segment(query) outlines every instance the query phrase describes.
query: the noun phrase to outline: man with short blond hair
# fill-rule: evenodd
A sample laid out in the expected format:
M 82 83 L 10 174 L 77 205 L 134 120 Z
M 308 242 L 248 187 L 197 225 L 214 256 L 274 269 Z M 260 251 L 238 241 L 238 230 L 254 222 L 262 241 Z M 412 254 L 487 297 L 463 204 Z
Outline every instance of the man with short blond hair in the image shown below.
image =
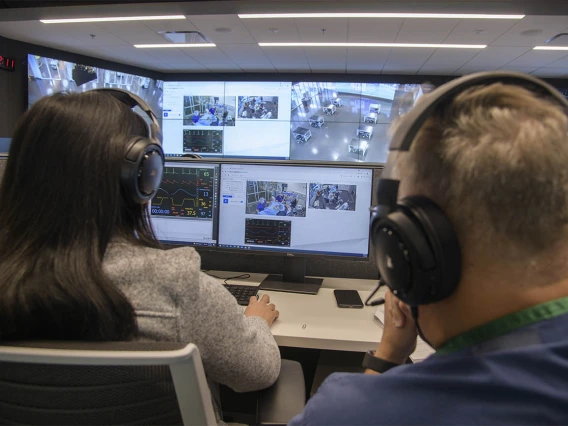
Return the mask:
M 417 195 L 427 197 L 440 206 L 454 227 L 461 249 L 461 273 L 458 286 L 450 296 L 438 302 L 417 306 L 419 330 L 438 352 L 420 364 L 402 366 L 416 346 L 417 329 L 410 307 L 387 292 L 383 338 L 374 355 L 384 364 L 399 365 L 379 375 L 370 369 L 364 374 L 334 374 L 326 380 L 301 414 L 292 420 L 291 425 L 436 424 L 567 424 L 568 417 L 568 119 L 558 102 L 546 99 L 522 87 L 498 83 L 465 90 L 431 116 L 421 128 L 408 153 L 399 157 L 396 169 L 400 181 L 399 198 Z

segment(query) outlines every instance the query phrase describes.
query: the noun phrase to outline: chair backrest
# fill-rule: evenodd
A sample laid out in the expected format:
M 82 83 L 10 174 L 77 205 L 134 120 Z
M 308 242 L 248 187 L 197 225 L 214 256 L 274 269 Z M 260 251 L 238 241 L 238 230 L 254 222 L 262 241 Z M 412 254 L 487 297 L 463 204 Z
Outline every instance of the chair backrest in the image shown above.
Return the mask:
M 1 342 L 0 347 L 0 424 L 64 425 L 127 425 L 131 424 L 188 425 L 217 425 L 211 398 L 199 352 L 195 345 L 167 342 Z

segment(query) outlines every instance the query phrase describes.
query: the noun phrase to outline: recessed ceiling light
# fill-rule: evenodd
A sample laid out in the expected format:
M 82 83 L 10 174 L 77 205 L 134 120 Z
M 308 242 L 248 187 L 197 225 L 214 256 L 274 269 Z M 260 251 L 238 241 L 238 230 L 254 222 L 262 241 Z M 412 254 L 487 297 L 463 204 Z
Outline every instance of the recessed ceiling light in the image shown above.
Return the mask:
M 523 19 L 525 15 L 510 15 L 488 14 L 444 14 L 422 13 L 284 13 L 280 14 L 238 14 L 239 18 L 244 19 L 258 19 L 281 18 L 402 18 L 441 19 L 511 19 L 516 20 Z
M 168 15 L 166 16 L 142 16 L 120 17 L 112 17 L 90 18 L 83 18 L 61 19 L 51 19 L 41 20 L 39 21 L 46 24 L 65 23 L 77 23 L 100 22 L 108 22 L 131 21 L 136 21 L 159 20 L 179 20 L 186 19 L 184 15 Z
M 466 49 L 483 49 L 487 47 L 487 45 L 448 44 L 425 44 L 403 43 L 316 43 L 304 43 L 301 42 L 297 43 L 258 43 L 259 46 L 264 47 L 398 47 L 421 48 L 443 48 Z
M 219 28 L 215 28 L 214 31 L 220 33 L 231 33 L 232 31 L 232 29 L 227 27 L 217 27 Z
M 217 46 L 213 43 L 169 43 L 167 44 L 144 44 L 134 45 L 135 48 L 178 48 L 199 47 L 213 47 Z
M 568 50 L 568 46 L 538 46 L 534 47 L 534 50 L 542 50 L 557 51 L 561 51 Z

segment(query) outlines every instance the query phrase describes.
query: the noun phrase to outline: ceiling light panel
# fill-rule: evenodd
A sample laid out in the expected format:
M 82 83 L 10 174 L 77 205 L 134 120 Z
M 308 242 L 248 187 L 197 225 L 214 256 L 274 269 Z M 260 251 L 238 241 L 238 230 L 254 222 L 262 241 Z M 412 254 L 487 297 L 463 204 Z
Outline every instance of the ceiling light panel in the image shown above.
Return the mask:
M 88 18 L 55 19 L 39 20 L 45 24 L 72 23 L 81 23 L 104 22 L 113 22 L 136 21 L 166 20 L 184 20 L 186 19 L 184 15 L 167 15 L 165 16 L 142 16 L 120 17 L 110 17 Z
M 518 20 L 523 19 L 525 15 L 509 15 L 487 14 L 443 14 L 421 13 L 285 13 L 281 14 L 238 14 L 239 18 L 244 19 L 261 19 L 298 18 L 392 18 L 415 19 L 505 19 Z
M 568 46 L 537 46 L 533 48 L 535 49 L 533 50 L 539 50 L 558 51 L 568 51 Z
M 217 46 L 213 43 L 191 43 L 187 44 L 177 43 L 170 43 L 166 44 L 138 44 L 133 47 L 143 49 L 150 48 L 185 48 L 192 47 L 190 48 L 197 47 L 213 47 Z
M 485 49 L 487 45 L 452 44 L 426 44 L 404 43 L 259 43 L 259 46 L 264 47 L 341 47 L 345 48 L 354 47 L 377 47 L 394 48 L 398 47 L 407 48 L 433 48 L 462 49 Z

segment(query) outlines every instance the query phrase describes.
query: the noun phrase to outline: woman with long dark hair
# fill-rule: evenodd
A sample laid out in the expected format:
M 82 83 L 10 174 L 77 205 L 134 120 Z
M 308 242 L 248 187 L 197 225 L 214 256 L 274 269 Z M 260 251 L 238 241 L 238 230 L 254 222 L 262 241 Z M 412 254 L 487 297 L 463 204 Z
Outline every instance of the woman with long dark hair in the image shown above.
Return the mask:
M 17 340 L 80 340 L 101 341 L 138 339 L 192 342 L 198 346 L 208 378 L 241 391 L 257 390 L 271 385 L 279 374 L 280 354 L 269 327 L 279 314 L 265 296 L 259 301 L 252 300 L 244 314 L 234 298 L 215 280 L 200 272 L 200 257 L 192 247 L 162 250 L 153 232 L 147 205 L 136 204 L 126 194 L 119 177 L 129 141 L 134 137 L 148 137 L 148 128 L 143 119 L 122 102 L 102 90 L 77 94 L 60 93 L 41 99 L 28 110 L 17 127 L 11 145 L 6 171 L 0 187 L 0 341 Z

